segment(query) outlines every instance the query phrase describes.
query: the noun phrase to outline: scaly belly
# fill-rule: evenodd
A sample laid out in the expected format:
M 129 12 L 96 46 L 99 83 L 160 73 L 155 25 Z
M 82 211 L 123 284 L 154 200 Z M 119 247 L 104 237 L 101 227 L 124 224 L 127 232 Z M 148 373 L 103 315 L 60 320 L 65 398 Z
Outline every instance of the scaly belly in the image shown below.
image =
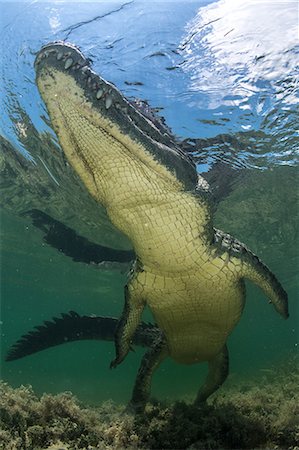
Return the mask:
M 169 356 L 179 363 L 188 364 L 192 364 L 211 360 L 219 353 L 225 344 L 228 336 L 233 326 L 229 329 L 222 329 L 219 327 L 214 327 L 209 324 L 199 322 L 196 326 L 189 324 L 187 329 L 179 329 L 179 331 L 174 333 L 166 326 L 163 331 L 164 331 L 168 345 L 169 352 Z M 163 326 L 159 324 L 162 328 Z
M 167 341 L 170 356 L 178 362 L 189 364 L 210 360 L 220 352 L 231 332 L 241 316 L 244 303 L 244 285 L 235 281 L 229 276 L 229 272 L 224 270 L 219 277 L 206 278 L 196 273 L 187 277 L 171 277 L 155 276 L 152 284 L 150 280 L 152 275 L 147 273 L 146 276 L 147 284 L 143 286 L 145 297 L 158 325 L 164 333 Z

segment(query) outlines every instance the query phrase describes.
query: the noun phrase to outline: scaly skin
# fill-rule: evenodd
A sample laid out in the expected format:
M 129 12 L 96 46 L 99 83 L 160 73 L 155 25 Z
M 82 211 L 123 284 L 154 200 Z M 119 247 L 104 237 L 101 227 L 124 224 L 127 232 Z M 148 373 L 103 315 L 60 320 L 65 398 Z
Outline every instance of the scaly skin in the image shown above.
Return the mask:
M 204 401 L 224 380 L 228 371 L 227 338 L 240 318 L 245 300 L 244 278 L 248 278 L 262 288 L 279 313 L 287 317 L 287 296 L 274 276 L 246 247 L 222 232 L 213 229 L 206 184 L 201 177 L 197 178 L 194 165 L 179 149 L 170 133 L 159 130 L 130 105 L 113 86 L 91 72 L 83 55 L 73 46 L 57 43 L 42 48 L 36 59 L 37 85 L 47 107 L 53 127 L 57 134 L 65 155 L 95 199 L 105 206 L 112 223 L 129 237 L 138 256 L 137 261 L 125 291 L 125 308 L 116 333 L 116 358 L 111 364 L 113 368 L 124 359 L 130 348 L 130 342 L 139 323 L 145 304 L 149 306 L 163 335 L 144 358 L 136 383 L 131 404 L 136 410 L 142 410 L 148 397 L 152 373 L 165 357 L 169 356 L 179 362 L 190 364 L 205 361 L 210 363 L 210 372 L 206 384 L 198 394 L 197 401 Z

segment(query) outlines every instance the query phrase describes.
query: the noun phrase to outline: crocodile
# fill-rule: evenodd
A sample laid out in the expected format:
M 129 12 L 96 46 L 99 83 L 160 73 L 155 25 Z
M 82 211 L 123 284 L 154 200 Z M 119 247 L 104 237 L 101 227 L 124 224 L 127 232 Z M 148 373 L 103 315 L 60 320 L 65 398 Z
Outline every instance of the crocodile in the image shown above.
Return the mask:
M 208 374 L 195 399 L 195 404 L 199 406 L 224 383 L 229 371 L 229 359 L 227 340 L 240 318 L 245 304 L 245 278 L 261 288 L 278 313 L 288 318 L 288 296 L 275 276 L 266 265 L 241 242 L 213 226 L 213 211 L 208 183 L 198 174 L 193 160 L 177 143 L 169 129 L 160 122 L 153 120 L 125 98 L 113 84 L 105 80 L 93 71 L 90 62 L 75 45 L 63 42 L 53 42 L 42 47 L 35 58 L 36 83 L 65 156 L 93 198 L 105 208 L 111 221 L 131 242 L 136 256 L 124 290 L 124 307 L 115 332 L 116 356 L 109 367 L 115 368 L 125 359 L 130 350 L 132 340 L 147 304 L 161 332 L 144 355 L 136 378 L 129 407 L 137 413 L 143 411 L 149 398 L 152 376 L 162 361 L 168 356 L 181 364 L 208 363 Z

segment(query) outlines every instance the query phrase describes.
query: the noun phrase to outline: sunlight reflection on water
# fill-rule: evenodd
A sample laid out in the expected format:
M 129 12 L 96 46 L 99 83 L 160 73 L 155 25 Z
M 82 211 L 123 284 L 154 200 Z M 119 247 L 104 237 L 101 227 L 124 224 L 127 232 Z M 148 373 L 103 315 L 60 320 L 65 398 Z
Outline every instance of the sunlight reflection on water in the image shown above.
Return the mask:
M 295 52 L 298 47 L 298 10 L 295 2 L 236 2 L 232 0 L 223 0 L 199 9 L 198 14 L 186 27 L 187 35 L 180 45 L 185 57 L 184 70 L 189 72 L 191 76 L 190 87 L 197 90 L 207 91 L 211 108 L 224 104 L 240 105 L 247 99 L 259 92 L 271 89 L 277 100 L 283 100 L 284 104 L 294 105 L 298 100 L 295 92 L 291 91 L 284 95 L 281 89 L 281 83 L 286 77 L 298 81 L 299 52 Z

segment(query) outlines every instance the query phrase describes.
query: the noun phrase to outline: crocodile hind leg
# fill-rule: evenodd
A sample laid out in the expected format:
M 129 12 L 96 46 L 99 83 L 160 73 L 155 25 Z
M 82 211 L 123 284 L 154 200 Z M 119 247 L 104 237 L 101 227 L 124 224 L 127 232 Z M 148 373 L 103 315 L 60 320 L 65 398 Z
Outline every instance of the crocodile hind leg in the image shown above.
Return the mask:
M 143 411 L 150 394 L 151 384 L 152 377 L 154 372 L 165 358 L 168 354 L 168 351 L 165 339 L 161 331 L 161 334 L 155 341 L 152 347 L 147 351 L 143 357 L 136 379 L 133 391 L 132 397 L 128 406 L 128 409 L 138 413 L 140 413 Z
M 225 345 L 221 352 L 216 356 L 213 360 L 209 361 L 209 371 L 206 380 L 204 384 L 199 391 L 196 398 L 194 404 L 199 405 L 202 403 L 222 385 L 226 379 L 228 375 L 229 369 L 229 358 L 227 346 Z
M 114 368 L 123 361 L 129 352 L 135 331 L 140 322 L 142 313 L 146 303 L 142 301 L 139 293 L 134 284 L 131 283 L 125 287 L 125 303 L 123 312 L 116 329 L 115 336 L 116 358 L 110 363 L 110 368 Z

